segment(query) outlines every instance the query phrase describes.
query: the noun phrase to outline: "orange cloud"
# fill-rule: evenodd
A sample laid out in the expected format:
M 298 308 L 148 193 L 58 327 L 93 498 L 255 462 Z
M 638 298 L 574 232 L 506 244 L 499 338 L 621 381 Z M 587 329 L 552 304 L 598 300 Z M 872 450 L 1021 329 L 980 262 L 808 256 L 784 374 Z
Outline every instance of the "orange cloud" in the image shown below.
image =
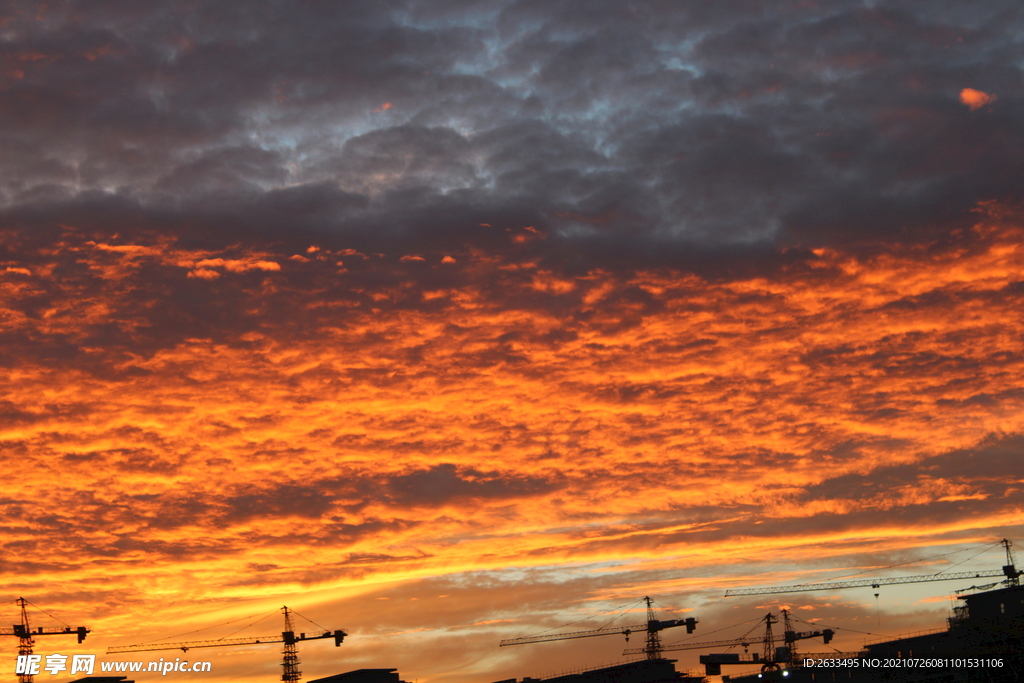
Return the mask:
M 230 272 L 238 273 L 242 273 L 254 270 L 269 271 L 269 272 L 280 271 L 281 267 L 277 262 L 264 260 L 242 260 L 234 259 L 214 258 L 200 260 L 194 265 L 198 268 L 208 268 L 221 267 Z
M 189 271 L 188 276 L 190 278 L 197 278 L 209 280 L 212 280 L 220 277 L 220 272 L 206 268 L 197 268 L 197 269 Z
M 986 105 L 993 103 L 997 100 L 997 96 L 986 93 L 982 91 L 970 88 L 964 88 L 960 93 L 960 102 L 968 106 L 970 110 L 974 111 Z
M 494 637 L 561 609 L 658 590 L 686 610 L 689 595 L 709 601 L 725 587 L 764 579 L 798 578 L 812 562 L 854 563 L 853 556 L 909 553 L 908 545 L 952 544 L 1018 525 L 1022 496 L 1017 455 L 1024 430 L 1024 361 L 1020 354 L 1024 229 L 1017 218 L 990 205 L 972 228 L 926 248 L 908 246 L 863 253 L 831 249 L 770 274 L 715 279 L 670 269 L 569 274 L 484 251 L 460 259 L 460 269 L 407 269 L 388 259 L 354 260 L 342 278 L 332 258 L 284 271 L 278 263 L 293 251 L 198 251 L 173 244 L 64 243 L 17 256 L 36 276 L 0 278 L 5 365 L 0 442 L 27 466 L 8 486 L 3 539 L 30 559 L 7 576 L 11 592 L 43 596 L 59 613 L 84 613 L 96 631 L 95 646 L 131 642 L 199 627 L 180 604 L 207 605 L 229 619 L 255 603 L 279 607 L 281 595 L 300 596 L 313 611 L 347 614 L 365 642 L 351 648 L 372 665 L 376 633 L 399 633 L 424 668 L 452 629 L 475 629 L 471 647 L 448 654 L 498 673 Z M 456 593 L 465 599 L 380 614 L 358 607 L 361 597 L 391 597 L 389 604 L 422 605 L 429 596 Z M 816 613 L 861 615 L 856 605 L 807 603 Z M 252 271 L 278 273 L 262 282 L 223 275 Z

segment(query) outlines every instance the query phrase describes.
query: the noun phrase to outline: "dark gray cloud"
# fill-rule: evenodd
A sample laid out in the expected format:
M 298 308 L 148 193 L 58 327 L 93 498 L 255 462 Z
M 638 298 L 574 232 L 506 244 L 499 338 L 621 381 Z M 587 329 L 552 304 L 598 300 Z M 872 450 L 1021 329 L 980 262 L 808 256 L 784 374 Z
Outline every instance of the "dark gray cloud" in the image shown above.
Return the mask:
M 461 472 L 454 464 L 443 463 L 428 469 L 392 477 L 386 486 L 391 498 L 399 505 L 414 505 L 437 506 L 467 498 L 494 499 L 507 499 L 548 493 L 558 488 L 556 483 L 537 478 L 506 476 L 497 473 L 485 473 L 470 468 Z
M 1024 173 L 1021 58 L 1024 18 L 1018 3 L 1000 1 L 968 14 L 946 2 L 911 7 L 901 3 L 717 3 L 703 8 L 660 2 L 540 3 L 523 0 L 477 4 L 405 1 L 290 4 L 268 1 L 137 4 L 118 2 L 9 3 L 0 20 L 0 144 L 0 216 L 8 227 L 52 225 L 72 217 L 89 220 L 82 202 L 175 232 L 193 232 L 209 239 L 312 231 L 360 238 L 369 246 L 493 244 L 495 235 L 469 227 L 532 225 L 549 233 L 543 254 L 573 253 L 605 261 L 719 246 L 851 242 L 945 232 L 969 219 L 967 211 L 980 200 L 1019 201 Z M 990 105 L 971 110 L 958 100 L 964 87 L 995 95 Z
M 890 492 L 915 489 L 937 480 L 954 486 L 964 484 L 970 489 L 967 493 L 978 498 L 956 501 L 949 508 L 961 510 L 965 514 L 975 511 L 980 512 L 990 508 L 1002 509 L 1019 503 L 1021 493 L 1018 487 L 1019 455 L 1024 439 L 1021 435 L 992 435 L 973 448 L 957 450 L 927 458 L 919 462 L 878 468 L 868 473 L 847 474 L 807 487 L 800 497 L 803 502 L 841 498 L 876 500 Z M 944 516 L 937 507 L 934 514 Z

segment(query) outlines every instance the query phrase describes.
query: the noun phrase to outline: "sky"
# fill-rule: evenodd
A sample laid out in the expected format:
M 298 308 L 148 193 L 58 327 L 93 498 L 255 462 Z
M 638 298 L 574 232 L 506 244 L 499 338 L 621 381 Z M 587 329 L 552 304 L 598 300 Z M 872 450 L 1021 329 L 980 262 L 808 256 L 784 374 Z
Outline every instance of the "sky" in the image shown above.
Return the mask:
M 360 668 L 395 668 L 411 683 L 484 683 L 619 661 L 620 636 L 498 648 L 503 638 L 646 621 L 641 598 L 650 594 L 663 618 L 698 617 L 697 638 L 738 637 L 768 611 L 786 607 L 807 624 L 840 628 L 834 645 L 851 650 L 878 636 L 942 627 L 958 585 L 724 599 L 726 589 L 844 577 L 1000 569 L 1000 538 L 1024 542 L 1024 52 L 1024 11 L 1018 2 L 719 2 L 499 0 L 8 2 L 0 5 L 0 450 L 6 474 L 0 521 L 3 623 L 16 623 L 18 596 L 29 599 L 33 626 L 89 625 L 89 639 L 38 638 L 36 653 L 103 653 L 108 646 L 279 634 L 282 604 L 300 613 L 299 630 L 346 629 L 345 644 L 314 640 L 299 647 L 305 680 Z M 205 682 L 279 680 L 278 645 L 189 651 L 213 664 Z M 13 673 L 17 639 L 3 638 L 0 656 Z M 678 653 L 679 668 L 698 668 L 696 651 Z

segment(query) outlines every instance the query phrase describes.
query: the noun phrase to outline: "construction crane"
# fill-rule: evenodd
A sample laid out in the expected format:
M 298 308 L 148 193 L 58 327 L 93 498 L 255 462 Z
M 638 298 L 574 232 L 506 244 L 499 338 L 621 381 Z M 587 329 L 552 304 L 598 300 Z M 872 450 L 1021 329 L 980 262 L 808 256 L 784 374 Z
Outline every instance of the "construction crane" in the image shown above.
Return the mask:
M 999 543 L 1004 546 L 1007 562 L 1000 571 L 991 570 L 975 572 L 939 573 L 935 574 L 887 578 L 862 579 L 847 581 L 835 581 L 760 588 L 734 589 L 726 590 L 725 597 L 816 591 L 821 590 L 832 590 L 862 587 L 878 588 L 884 585 L 891 585 L 995 577 L 1004 577 L 1003 583 L 1012 586 L 1019 585 L 1019 578 L 1024 572 L 1017 570 L 1011 548 L 1012 544 L 1007 538 Z
M 825 645 L 830 643 L 835 633 L 833 629 L 825 629 L 810 631 L 795 631 L 792 625 L 790 612 L 786 609 L 782 609 L 781 613 L 783 620 L 784 629 L 783 638 L 785 645 L 785 661 L 788 663 L 794 663 L 798 658 L 796 642 L 800 640 L 822 637 Z
M 190 649 L 227 646 L 275 643 L 283 643 L 282 658 L 283 671 L 281 680 L 287 683 L 294 683 L 301 680 L 301 672 L 298 667 L 299 663 L 297 645 L 299 641 L 333 638 L 337 648 L 348 634 L 342 630 L 326 630 L 312 634 L 300 633 L 296 635 L 291 616 L 293 612 L 285 605 L 282 609 L 284 617 L 284 631 L 278 636 L 239 638 L 224 638 L 215 640 L 191 641 L 173 643 L 145 644 L 111 647 L 107 649 L 107 654 L 180 649 L 185 653 Z
M 38 636 L 59 635 L 77 635 L 79 645 L 83 642 L 89 629 L 85 627 L 37 627 L 34 631 L 30 625 L 27 610 L 28 601 L 20 596 L 15 602 L 20 606 L 20 624 L 14 624 L 12 628 L 0 628 L 0 635 L 11 635 L 19 638 L 19 656 L 27 656 L 33 654 L 34 638 Z M 27 674 L 18 674 L 19 683 L 30 683 L 34 682 L 34 675 Z
M 658 620 L 654 611 L 651 597 L 644 597 L 647 609 L 647 623 L 627 626 L 609 627 L 592 630 L 558 634 L 541 635 L 502 640 L 499 646 L 503 647 L 513 645 L 599 636 L 620 634 L 625 635 L 627 642 L 631 634 L 635 632 L 646 632 L 646 646 L 638 651 L 646 653 L 648 659 L 656 659 L 660 658 L 662 650 L 659 633 L 666 628 L 685 626 L 688 634 L 693 632 L 698 620 L 692 617 L 678 620 Z
M 744 661 L 739 654 L 721 653 L 701 655 L 700 662 L 705 665 L 707 675 L 721 675 L 721 666 L 726 665 L 761 666 L 761 672 L 778 671 L 782 663 L 790 665 L 797 659 L 795 642 L 805 639 L 822 637 L 825 644 L 831 642 L 835 632 L 831 629 L 798 632 L 792 628 L 788 610 L 781 610 L 785 630 L 783 634 L 784 647 L 777 647 L 773 627 L 779 621 L 779 617 L 769 611 L 760 621 L 764 624 L 764 635 L 760 637 L 750 637 L 750 632 L 739 638 L 725 640 L 670 644 L 661 649 L 666 652 L 722 647 L 733 647 L 740 645 L 746 650 L 750 645 L 761 641 L 763 651 Z M 642 648 L 625 649 L 623 655 L 637 654 L 642 653 Z
M 765 636 L 756 638 L 745 636 L 736 639 L 669 644 L 662 646 L 662 652 L 668 652 L 719 647 L 732 647 L 740 644 L 745 650 L 752 644 L 759 641 L 764 644 L 763 661 L 778 661 L 793 662 L 797 657 L 795 642 L 801 640 L 822 637 L 825 644 L 829 644 L 834 636 L 834 630 L 828 629 L 809 631 L 795 631 L 791 624 L 789 611 L 784 609 L 780 611 L 784 624 L 783 640 L 786 648 L 781 652 L 775 648 L 775 640 L 771 626 L 779 620 L 771 612 L 761 619 L 765 624 Z M 623 655 L 642 654 L 645 650 L 641 648 L 630 648 L 623 651 Z

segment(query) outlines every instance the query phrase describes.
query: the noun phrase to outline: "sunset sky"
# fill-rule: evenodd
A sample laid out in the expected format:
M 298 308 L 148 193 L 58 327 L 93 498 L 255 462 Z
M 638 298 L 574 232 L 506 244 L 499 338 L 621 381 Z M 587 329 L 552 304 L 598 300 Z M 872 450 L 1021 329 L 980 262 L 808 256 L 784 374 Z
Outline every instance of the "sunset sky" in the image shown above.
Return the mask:
M 392 668 L 416 683 L 484 683 L 618 661 L 621 636 L 498 648 L 499 641 L 577 622 L 572 629 L 642 622 L 648 594 L 666 618 L 699 617 L 696 639 L 737 638 L 767 611 L 788 605 L 805 622 L 842 628 L 833 645 L 850 650 L 877 636 L 941 627 L 959 583 L 762 598 L 722 598 L 725 589 L 846 577 L 1000 569 L 1002 537 L 1024 544 L 1024 15 L 1019 0 L 976 3 L 555 0 L 11 1 L 0 4 L 0 448 L 4 464 L 0 624 L 15 624 L 19 595 L 50 613 L 32 612 L 33 626 L 89 625 L 89 638 L 39 637 L 36 653 L 101 654 L 111 645 L 224 637 L 269 614 L 234 637 L 280 633 L 282 604 L 349 639 L 300 645 L 304 681 L 358 668 Z M 279 645 L 189 651 L 214 664 L 211 674 L 134 675 L 137 680 L 278 681 Z M 18 639 L 0 641 L 0 664 L 12 680 Z M 680 668 L 698 668 L 696 651 L 678 654 Z

